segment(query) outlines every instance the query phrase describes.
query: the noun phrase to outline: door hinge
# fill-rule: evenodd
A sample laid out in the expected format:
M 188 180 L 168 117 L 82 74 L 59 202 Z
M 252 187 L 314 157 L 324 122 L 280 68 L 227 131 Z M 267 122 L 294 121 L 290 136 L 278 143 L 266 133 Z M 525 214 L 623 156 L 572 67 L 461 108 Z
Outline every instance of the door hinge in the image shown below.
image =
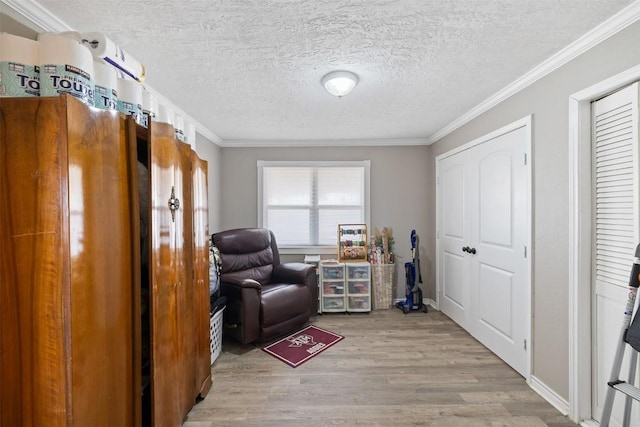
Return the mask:
M 527 153 L 524 153 L 524 165 L 527 165 Z
M 527 246 L 524 246 L 524 258 L 527 258 Z
M 436 232 L 436 237 L 438 240 L 440 236 L 439 231 L 438 229 Z
M 523 341 L 523 348 L 526 352 L 527 348 L 527 341 L 525 338 Z

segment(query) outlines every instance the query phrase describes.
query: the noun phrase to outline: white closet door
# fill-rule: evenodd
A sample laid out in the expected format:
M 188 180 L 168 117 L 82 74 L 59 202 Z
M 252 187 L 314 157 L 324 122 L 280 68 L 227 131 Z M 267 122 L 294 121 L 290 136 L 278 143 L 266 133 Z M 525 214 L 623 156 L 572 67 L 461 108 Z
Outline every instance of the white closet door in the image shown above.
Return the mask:
M 526 341 L 530 332 L 530 291 L 526 253 L 528 243 L 529 229 L 527 210 L 530 196 L 525 158 L 529 127 L 519 126 L 486 139 L 462 151 L 438 159 L 438 277 L 440 309 L 525 377 L 528 375 L 529 352 Z
M 478 189 L 471 220 L 472 239 L 476 253 L 471 256 L 471 281 L 477 284 L 472 290 L 472 300 L 476 302 L 473 312 L 473 335 L 522 375 L 526 376 L 528 362 L 527 342 L 530 325 L 530 302 L 526 260 L 527 232 L 527 176 L 524 157 L 527 138 L 525 128 L 520 128 L 478 146 L 474 151 L 473 161 L 477 166 L 476 180 Z
M 466 278 L 469 276 L 468 265 L 463 247 L 467 246 L 470 240 L 468 218 L 465 212 L 468 207 L 467 196 L 467 190 L 469 183 L 467 154 L 463 152 L 458 155 L 447 157 L 439 162 L 439 198 L 438 202 L 439 218 L 439 276 L 441 297 L 439 303 L 441 310 L 465 329 L 469 329 L 471 315 L 469 311 L 471 296 L 469 282 Z
M 594 217 L 593 291 L 592 358 L 593 379 L 592 396 L 594 419 L 600 420 L 607 389 L 607 383 L 612 366 L 626 301 L 629 276 L 636 246 L 639 242 L 639 222 L 638 149 L 638 84 L 636 83 L 592 104 L 593 141 Z M 623 399 L 621 395 L 616 398 L 611 425 L 620 425 Z M 636 401 L 631 426 L 640 426 L 640 411 Z M 629 362 L 625 359 L 622 372 L 627 372 Z

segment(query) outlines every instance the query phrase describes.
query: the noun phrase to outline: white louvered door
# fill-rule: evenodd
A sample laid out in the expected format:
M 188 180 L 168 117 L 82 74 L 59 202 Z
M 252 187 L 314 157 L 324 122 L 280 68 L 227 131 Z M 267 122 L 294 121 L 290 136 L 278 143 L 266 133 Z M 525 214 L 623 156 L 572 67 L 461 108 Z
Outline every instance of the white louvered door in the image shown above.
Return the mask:
M 592 304 L 592 376 L 594 383 L 592 387 L 593 417 L 600 420 L 607 389 L 607 382 L 612 366 L 627 296 L 626 290 L 636 245 L 640 240 L 640 219 L 639 204 L 640 198 L 638 151 L 638 82 L 628 87 L 593 103 L 592 107 L 593 175 L 594 190 L 593 198 L 594 238 Z M 611 425 L 620 425 L 623 400 L 621 396 L 616 398 Z M 631 427 L 640 427 L 640 405 L 635 401 Z M 628 368 L 628 360 L 622 365 L 625 373 Z

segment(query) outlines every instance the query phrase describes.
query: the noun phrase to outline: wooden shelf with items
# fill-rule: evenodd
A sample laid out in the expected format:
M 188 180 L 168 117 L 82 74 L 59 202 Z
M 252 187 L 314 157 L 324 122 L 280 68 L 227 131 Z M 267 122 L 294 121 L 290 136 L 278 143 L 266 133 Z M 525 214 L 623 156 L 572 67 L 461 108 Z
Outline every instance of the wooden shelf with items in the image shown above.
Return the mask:
M 338 227 L 338 260 L 341 262 L 366 262 L 368 254 L 367 245 L 368 239 L 367 228 L 366 224 L 340 224 Z

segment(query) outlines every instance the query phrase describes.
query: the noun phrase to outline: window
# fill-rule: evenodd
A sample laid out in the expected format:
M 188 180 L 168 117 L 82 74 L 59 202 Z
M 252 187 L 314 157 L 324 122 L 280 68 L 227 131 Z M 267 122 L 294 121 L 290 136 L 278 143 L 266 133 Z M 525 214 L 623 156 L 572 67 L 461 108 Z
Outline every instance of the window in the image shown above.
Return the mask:
M 321 252 L 318 247 L 326 247 L 334 252 L 337 242 L 337 224 L 368 223 L 369 215 L 369 177 L 370 161 L 342 162 L 288 162 L 258 161 L 258 186 L 259 226 L 271 229 L 277 237 L 279 247 L 312 248 L 314 253 Z

